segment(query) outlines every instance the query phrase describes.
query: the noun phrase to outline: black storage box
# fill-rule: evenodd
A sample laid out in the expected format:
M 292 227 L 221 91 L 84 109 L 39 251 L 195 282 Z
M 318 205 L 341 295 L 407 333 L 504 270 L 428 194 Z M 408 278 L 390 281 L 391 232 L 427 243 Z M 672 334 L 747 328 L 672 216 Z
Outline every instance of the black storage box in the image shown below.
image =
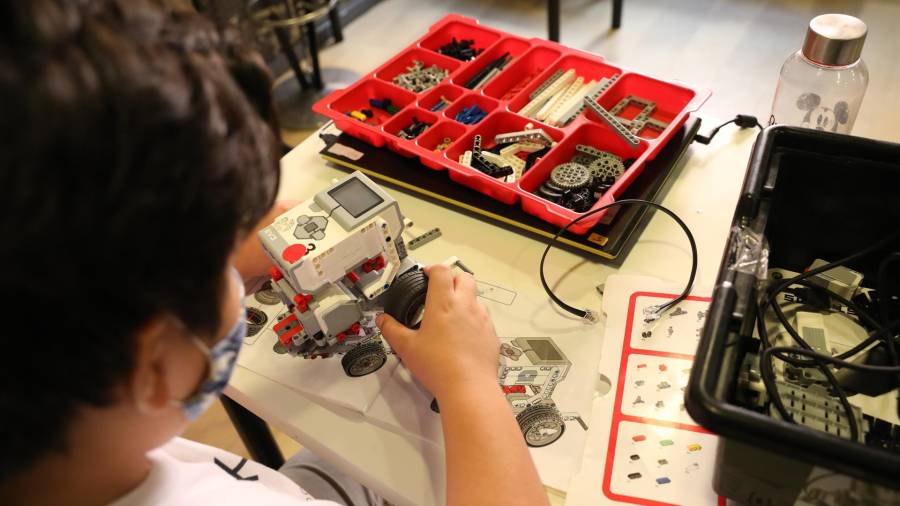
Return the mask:
M 734 400 L 738 369 L 745 353 L 743 336 L 752 336 L 755 321 L 758 280 L 753 263 L 735 264 L 736 257 L 747 253 L 749 231 L 768 238 L 769 265 L 801 272 L 817 258 L 839 259 L 862 249 L 900 229 L 900 145 L 800 128 L 778 126 L 766 129 L 756 141 L 720 269 L 707 321 L 699 344 L 686 398 L 687 410 L 698 423 L 722 437 L 717 458 L 717 471 L 714 485 L 718 493 L 748 504 L 792 504 L 815 466 L 827 468 L 865 482 L 895 489 L 900 488 L 900 454 L 855 442 L 798 425 L 790 424 L 737 405 Z M 872 279 L 883 255 L 873 254 L 847 266 Z M 899 240 L 889 250 L 900 250 Z

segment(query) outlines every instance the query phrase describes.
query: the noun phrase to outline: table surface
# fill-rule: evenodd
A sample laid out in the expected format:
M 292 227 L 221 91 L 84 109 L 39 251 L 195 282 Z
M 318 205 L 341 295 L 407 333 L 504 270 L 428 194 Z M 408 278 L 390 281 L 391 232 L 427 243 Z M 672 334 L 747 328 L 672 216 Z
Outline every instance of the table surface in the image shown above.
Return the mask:
M 303 395 L 243 367 L 238 367 L 225 393 L 251 411 L 397 505 L 442 504 L 445 488 L 443 450 L 416 437 L 407 437 L 369 423 L 358 413 L 316 403 Z M 479 279 L 517 292 L 519 296 L 541 301 L 541 310 L 530 316 L 536 334 L 549 335 L 565 329 L 541 324 L 551 320 L 556 325 L 584 325 L 576 319 L 561 317 L 542 290 L 536 270 L 546 243 L 496 224 L 457 212 L 399 189 L 389 188 L 406 216 L 414 221 L 413 232 L 420 233 L 439 226 L 443 237 L 413 252 L 422 263 L 440 262 L 452 254 L 464 260 Z M 709 146 L 691 145 L 683 166 L 675 169 L 674 183 L 661 202 L 680 216 L 692 230 L 698 246 L 699 260 L 696 287 L 710 287 L 714 284 L 756 130 L 722 131 Z M 566 301 L 577 307 L 600 308 L 600 296 L 596 288 L 613 272 L 651 276 L 682 284 L 690 269 L 690 249 L 681 229 L 663 213 L 655 213 L 626 259 L 616 269 L 598 260 L 557 249 L 549 255 L 546 271 L 549 280 L 557 280 L 556 292 Z M 347 172 L 326 163 L 318 154 L 325 144 L 314 134 L 282 158 L 281 199 L 306 199 Z M 602 324 L 598 324 L 596 335 L 603 336 Z M 500 334 L 505 322 L 495 321 Z M 541 318 L 543 312 L 553 318 Z

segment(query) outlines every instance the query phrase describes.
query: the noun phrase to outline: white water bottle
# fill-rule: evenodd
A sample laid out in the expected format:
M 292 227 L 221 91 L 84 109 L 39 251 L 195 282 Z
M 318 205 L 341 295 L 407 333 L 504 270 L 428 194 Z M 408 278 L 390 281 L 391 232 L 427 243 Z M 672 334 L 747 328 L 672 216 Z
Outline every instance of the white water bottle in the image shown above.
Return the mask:
M 850 133 L 857 115 L 868 84 L 868 70 L 860 57 L 867 32 L 866 24 L 856 17 L 840 14 L 826 14 L 815 17 L 810 22 L 802 49 L 789 57 L 782 67 L 770 118 L 770 124 L 786 124 L 839 133 Z

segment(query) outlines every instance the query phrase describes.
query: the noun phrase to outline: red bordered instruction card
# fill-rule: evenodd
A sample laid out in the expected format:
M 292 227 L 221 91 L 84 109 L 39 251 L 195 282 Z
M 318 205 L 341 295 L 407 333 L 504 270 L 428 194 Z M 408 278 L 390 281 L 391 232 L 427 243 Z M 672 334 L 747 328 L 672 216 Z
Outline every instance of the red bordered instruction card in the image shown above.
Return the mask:
M 701 329 L 705 321 L 710 299 L 704 296 L 693 295 L 667 311 L 656 321 L 644 322 L 643 309 L 675 299 L 682 287 L 651 278 L 631 276 L 611 276 L 605 285 L 603 308 L 606 315 L 606 325 L 599 374 L 598 394 L 594 401 L 591 428 L 580 473 L 572 481 L 567 499 L 568 505 L 611 504 L 634 504 L 650 506 L 681 505 L 726 505 L 726 500 L 713 492 L 712 483 L 718 438 L 702 428 L 691 419 L 684 406 L 684 395 Z

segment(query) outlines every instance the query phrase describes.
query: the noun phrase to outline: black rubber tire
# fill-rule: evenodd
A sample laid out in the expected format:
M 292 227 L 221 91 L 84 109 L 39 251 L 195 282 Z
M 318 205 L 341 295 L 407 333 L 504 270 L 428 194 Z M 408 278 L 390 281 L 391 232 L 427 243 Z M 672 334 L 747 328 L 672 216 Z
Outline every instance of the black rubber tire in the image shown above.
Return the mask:
M 349 351 L 342 357 L 341 364 L 346 374 L 351 377 L 361 377 L 373 373 L 381 368 L 386 362 L 386 355 L 384 347 L 380 342 L 370 342 L 358 346 Z
M 553 443 L 559 439 L 565 431 L 565 423 L 556 407 L 552 405 L 544 404 L 538 404 L 530 406 L 520 413 L 516 417 L 526 443 L 529 447 L 543 447 Z M 553 434 L 543 435 L 540 431 L 542 427 L 556 430 Z
M 414 269 L 404 273 L 397 277 L 385 296 L 384 311 L 402 324 L 410 328 L 417 328 L 418 324 L 415 320 L 417 314 L 424 305 L 428 284 L 427 276 L 419 269 Z
M 264 327 L 268 321 L 268 316 L 260 309 L 253 307 L 246 307 L 247 338 L 253 336 L 259 333 Z

